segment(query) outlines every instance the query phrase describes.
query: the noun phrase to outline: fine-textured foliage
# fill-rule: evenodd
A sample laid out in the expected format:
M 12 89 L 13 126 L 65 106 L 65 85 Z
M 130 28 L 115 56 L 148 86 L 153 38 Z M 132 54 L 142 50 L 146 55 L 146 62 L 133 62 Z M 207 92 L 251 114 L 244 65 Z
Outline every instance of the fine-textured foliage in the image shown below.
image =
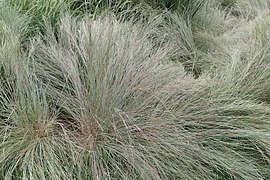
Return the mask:
M 69 17 L 63 18 L 60 24 L 59 37 L 58 42 L 50 31 L 41 39 L 46 39 L 45 44 L 39 40 L 33 43 L 34 66 L 37 74 L 44 84 L 49 84 L 49 92 L 55 96 L 54 101 L 59 100 L 63 113 L 62 117 L 63 128 L 67 129 L 71 140 L 79 148 L 74 160 L 75 169 L 71 169 L 75 176 L 84 179 L 93 177 L 105 179 L 110 178 L 143 178 L 159 179 L 175 173 L 174 164 L 164 164 L 163 158 L 173 159 L 178 153 L 174 149 L 180 142 L 175 141 L 178 134 L 171 130 L 174 126 L 173 117 L 165 112 L 167 108 L 171 106 L 170 92 L 165 91 L 171 80 L 177 76 L 181 78 L 184 74 L 182 69 L 176 68 L 166 63 L 166 54 L 170 51 L 170 47 L 161 47 L 155 50 L 149 39 L 152 32 L 156 28 L 149 24 L 148 28 L 140 24 L 132 25 L 133 22 L 121 23 L 112 16 L 108 16 L 104 18 L 95 20 L 87 18 L 79 22 Z M 155 126 L 160 123 L 160 127 Z M 164 147 L 159 145 L 164 143 Z
M 116 1 L 52 0 L 47 1 L 35 0 L 2 0 L 0 6 L 0 179 L 57 179 L 181 179 L 185 180 L 218 179 L 266 179 L 270 177 L 270 94 L 269 29 L 270 25 L 268 1 L 234 0 L 175 1 L 165 0 Z

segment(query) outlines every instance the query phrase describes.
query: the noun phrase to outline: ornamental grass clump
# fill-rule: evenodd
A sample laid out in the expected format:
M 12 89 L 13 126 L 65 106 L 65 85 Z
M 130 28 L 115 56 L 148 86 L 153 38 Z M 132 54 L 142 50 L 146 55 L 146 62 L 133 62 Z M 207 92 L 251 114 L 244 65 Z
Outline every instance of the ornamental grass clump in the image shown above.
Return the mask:
M 45 42 L 39 39 L 33 42 L 33 47 L 31 56 L 33 60 L 33 66 L 41 84 L 48 84 L 48 94 L 52 95 L 53 101 L 59 101 L 59 108 L 62 112 L 60 122 L 77 150 L 72 171 L 75 177 L 88 178 L 145 178 L 158 179 L 175 174 L 176 168 L 171 161 L 177 153 L 175 147 L 179 143 L 172 138 L 177 134 L 174 129 L 174 118 L 170 111 L 170 103 L 175 103 L 170 98 L 171 92 L 167 90 L 169 83 L 177 77 L 184 77 L 183 69 L 174 67 L 166 60 L 166 56 L 171 50 L 170 45 L 154 48 L 149 37 L 156 27 L 149 23 L 146 27 L 142 23 L 122 22 L 118 21 L 115 17 L 106 15 L 105 17 L 96 20 L 88 18 L 79 21 L 68 16 L 63 18 L 60 24 L 58 41 L 48 27 L 48 34 L 42 38 Z M 184 89 L 190 89 L 189 85 L 182 84 Z M 163 162 L 163 156 L 171 160 Z
M 57 109 L 52 107 L 47 101 L 45 89 L 38 85 L 34 75 L 29 69 L 26 53 L 22 52 L 21 44 L 26 36 L 29 22 L 28 18 L 23 16 L 10 7 L 0 8 L 0 20 L 1 24 L 0 33 L 0 74 L 0 141 L 0 179 L 49 179 L 57 179 L 61 178 L 69 179 L 68 172 L 64 167 L 63 162 L 68 162 L 67 152 L 62 139 L 63 134 L 59 135 L 56 130 L 57 125 L 55 120 L 57 116 Z

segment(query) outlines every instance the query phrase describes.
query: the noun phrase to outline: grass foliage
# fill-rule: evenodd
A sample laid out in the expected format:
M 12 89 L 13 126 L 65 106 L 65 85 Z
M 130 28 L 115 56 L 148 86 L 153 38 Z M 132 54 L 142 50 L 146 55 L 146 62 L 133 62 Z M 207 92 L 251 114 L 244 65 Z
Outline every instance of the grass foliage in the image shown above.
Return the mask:
M 270 51 L 269 36 L 269 2 L 265 0 L 254 1 L 248 0 L 231 1 L 225 0 L 186 1 L 152 0 L 130 1 L 91 1 L 69 0 L 55 1 L 3 0 L 0 4 L 0 167 L 0 179 L 186 179 L 270 179 L 270 90 L 269 55 Z

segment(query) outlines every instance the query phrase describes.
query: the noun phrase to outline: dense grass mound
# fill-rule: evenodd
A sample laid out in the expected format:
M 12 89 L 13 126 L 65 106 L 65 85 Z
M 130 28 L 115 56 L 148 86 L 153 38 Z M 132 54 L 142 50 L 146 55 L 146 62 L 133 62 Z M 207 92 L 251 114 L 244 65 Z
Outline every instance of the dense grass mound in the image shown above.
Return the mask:
M 269 51 L 269 14 L 268 1 L 261 0 L 256 3 L 252 1 L 171 1 L 142 1 L 138 2 L 118 1 L 46 1 L 25 1 L 6 0 L 0 3 L 0 160 L 0 179 L 188 179 L 270 179 L 270 144 Z

